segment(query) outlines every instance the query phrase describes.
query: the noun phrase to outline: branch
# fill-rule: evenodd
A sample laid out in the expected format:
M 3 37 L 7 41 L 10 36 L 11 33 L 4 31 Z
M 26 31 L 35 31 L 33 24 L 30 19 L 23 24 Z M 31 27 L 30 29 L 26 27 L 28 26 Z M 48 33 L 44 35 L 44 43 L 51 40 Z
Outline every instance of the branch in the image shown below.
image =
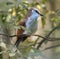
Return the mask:
M 14 35 L 8 36 L 10 35 L 0 33 L 0 35 L 2 35 L 8 37 L 13 37 L 11 38 L 19 36 L 24 36 L 25 35 L 29 37 L 30 36 L 37 36 L 44 39 L 48 39 L 46 37 L 39 35 L 30 35 L 26 34 Z M 48 41 L 55 41 L 60 40 L 60 38 L 56 38 L 50 37 L 49 36 Z
M 46 40 L 48 40 L 50 35 L 60 26 L 60 24 L 57 24 L 59 25 L 55 27 L 44 37 L 46 38 L 42 38 L 44 39 L 40 41 L 38 46 L 37 47 L 38 50 L 39 48 L 45 41 Z
M 45 38 L 46 40 L 46 38 L 40 35 L 32 35 L 26 34 L 14 35 L 8 36 L 10 35 L 0 33 L 0 35 L 2 35 L 8 37 L 12 37 L 23 36 L 25 35 L 29 37 L 30 36 L 37 36 L 43 38 Z
M 60 40 L 60 38 L 53 38 L 49 37 L 48 41 L 56 41 Z
M 53 48 L 60 47 L 60 44 L 56 44 L 58 45 L 51 46 L 44 49 L 45 50 L 47 50 Z

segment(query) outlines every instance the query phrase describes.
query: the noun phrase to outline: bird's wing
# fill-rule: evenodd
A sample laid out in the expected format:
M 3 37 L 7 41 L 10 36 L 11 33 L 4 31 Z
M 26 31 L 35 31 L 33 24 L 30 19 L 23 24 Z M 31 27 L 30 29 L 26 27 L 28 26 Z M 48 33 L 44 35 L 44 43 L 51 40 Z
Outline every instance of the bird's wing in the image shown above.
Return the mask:
M 17 34 L 19 37 L 22 33 L 23 35 L 24 29 L 22 27 L 19 29 L 17 29 Z M 20 26 L 26 27 L 25 26 L 25 21 L 21 21 L 17 24 Z
M 18 47 L 19 43 L 24 40 L 22 39 L 21 35 L 23 34 L 24 30 L 25 29 L 19 28 L 21 29 L 17 29 L 16 33 L 17 31 L 16 35 L 17 33 L 17 38 L 15 44 L 16 47 Z M 17 24 L 20 26 L 24 26 L 25 28 L 25 21 L 21 21 Z

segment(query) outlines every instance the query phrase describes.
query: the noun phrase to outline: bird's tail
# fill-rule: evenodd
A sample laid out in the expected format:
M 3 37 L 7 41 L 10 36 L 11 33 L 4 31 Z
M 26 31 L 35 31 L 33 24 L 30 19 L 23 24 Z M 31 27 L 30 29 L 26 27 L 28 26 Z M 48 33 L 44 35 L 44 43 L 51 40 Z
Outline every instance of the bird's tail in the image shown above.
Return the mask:
M 19 44 L 24 41 L 26 40 L 29 35 L 23 34 L 24 35 L 19 35 L 21 36 L 17 37 L 17 42 L 16 40 L 15 45 L 18 49 Z
M 29 36 L 25 34 L 21 34 L 23 35 L 18 36 L 16 41 L 13 47 L 12 46 L 12 51 L 10 51 L 15 53 L 18 49 L 19 44 L 27 39 L 28 36 L 29 38 Z

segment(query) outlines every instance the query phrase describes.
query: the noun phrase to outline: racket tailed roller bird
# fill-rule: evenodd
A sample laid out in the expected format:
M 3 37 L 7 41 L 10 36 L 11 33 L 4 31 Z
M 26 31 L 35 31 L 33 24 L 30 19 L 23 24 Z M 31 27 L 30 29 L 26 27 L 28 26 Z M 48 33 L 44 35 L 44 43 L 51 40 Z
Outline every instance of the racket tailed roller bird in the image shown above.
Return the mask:
M 27 14 L 28 14 L 26 19 L 24 21 L 20 22 L 20 25 L 25 27 L 27 30 L 19 29 L 17 30 L 17 34 L 21 36 L 17 36 L 17 39 L 15 43 L 15 46 L 18 47 L 20 43 L 21 42 L 25 41 L 28 36 L 24 34 L 28 34 L 30 35 L 36 32 L 37 28 L 37 19 L 39 16 L 43 16 L 44 15 L 40 14 L 36 8 L 33 8 L 29 10 Z M 23 34 L 22 36 L 19 34 Z

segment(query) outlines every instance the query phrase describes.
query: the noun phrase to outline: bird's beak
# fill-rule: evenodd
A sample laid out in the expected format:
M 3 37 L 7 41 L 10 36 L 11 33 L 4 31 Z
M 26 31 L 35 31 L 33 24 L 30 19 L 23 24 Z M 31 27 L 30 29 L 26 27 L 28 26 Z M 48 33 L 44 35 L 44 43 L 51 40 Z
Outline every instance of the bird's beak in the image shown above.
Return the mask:
M 40 16 L 42 16 L 44 15 L 39 13 Z

